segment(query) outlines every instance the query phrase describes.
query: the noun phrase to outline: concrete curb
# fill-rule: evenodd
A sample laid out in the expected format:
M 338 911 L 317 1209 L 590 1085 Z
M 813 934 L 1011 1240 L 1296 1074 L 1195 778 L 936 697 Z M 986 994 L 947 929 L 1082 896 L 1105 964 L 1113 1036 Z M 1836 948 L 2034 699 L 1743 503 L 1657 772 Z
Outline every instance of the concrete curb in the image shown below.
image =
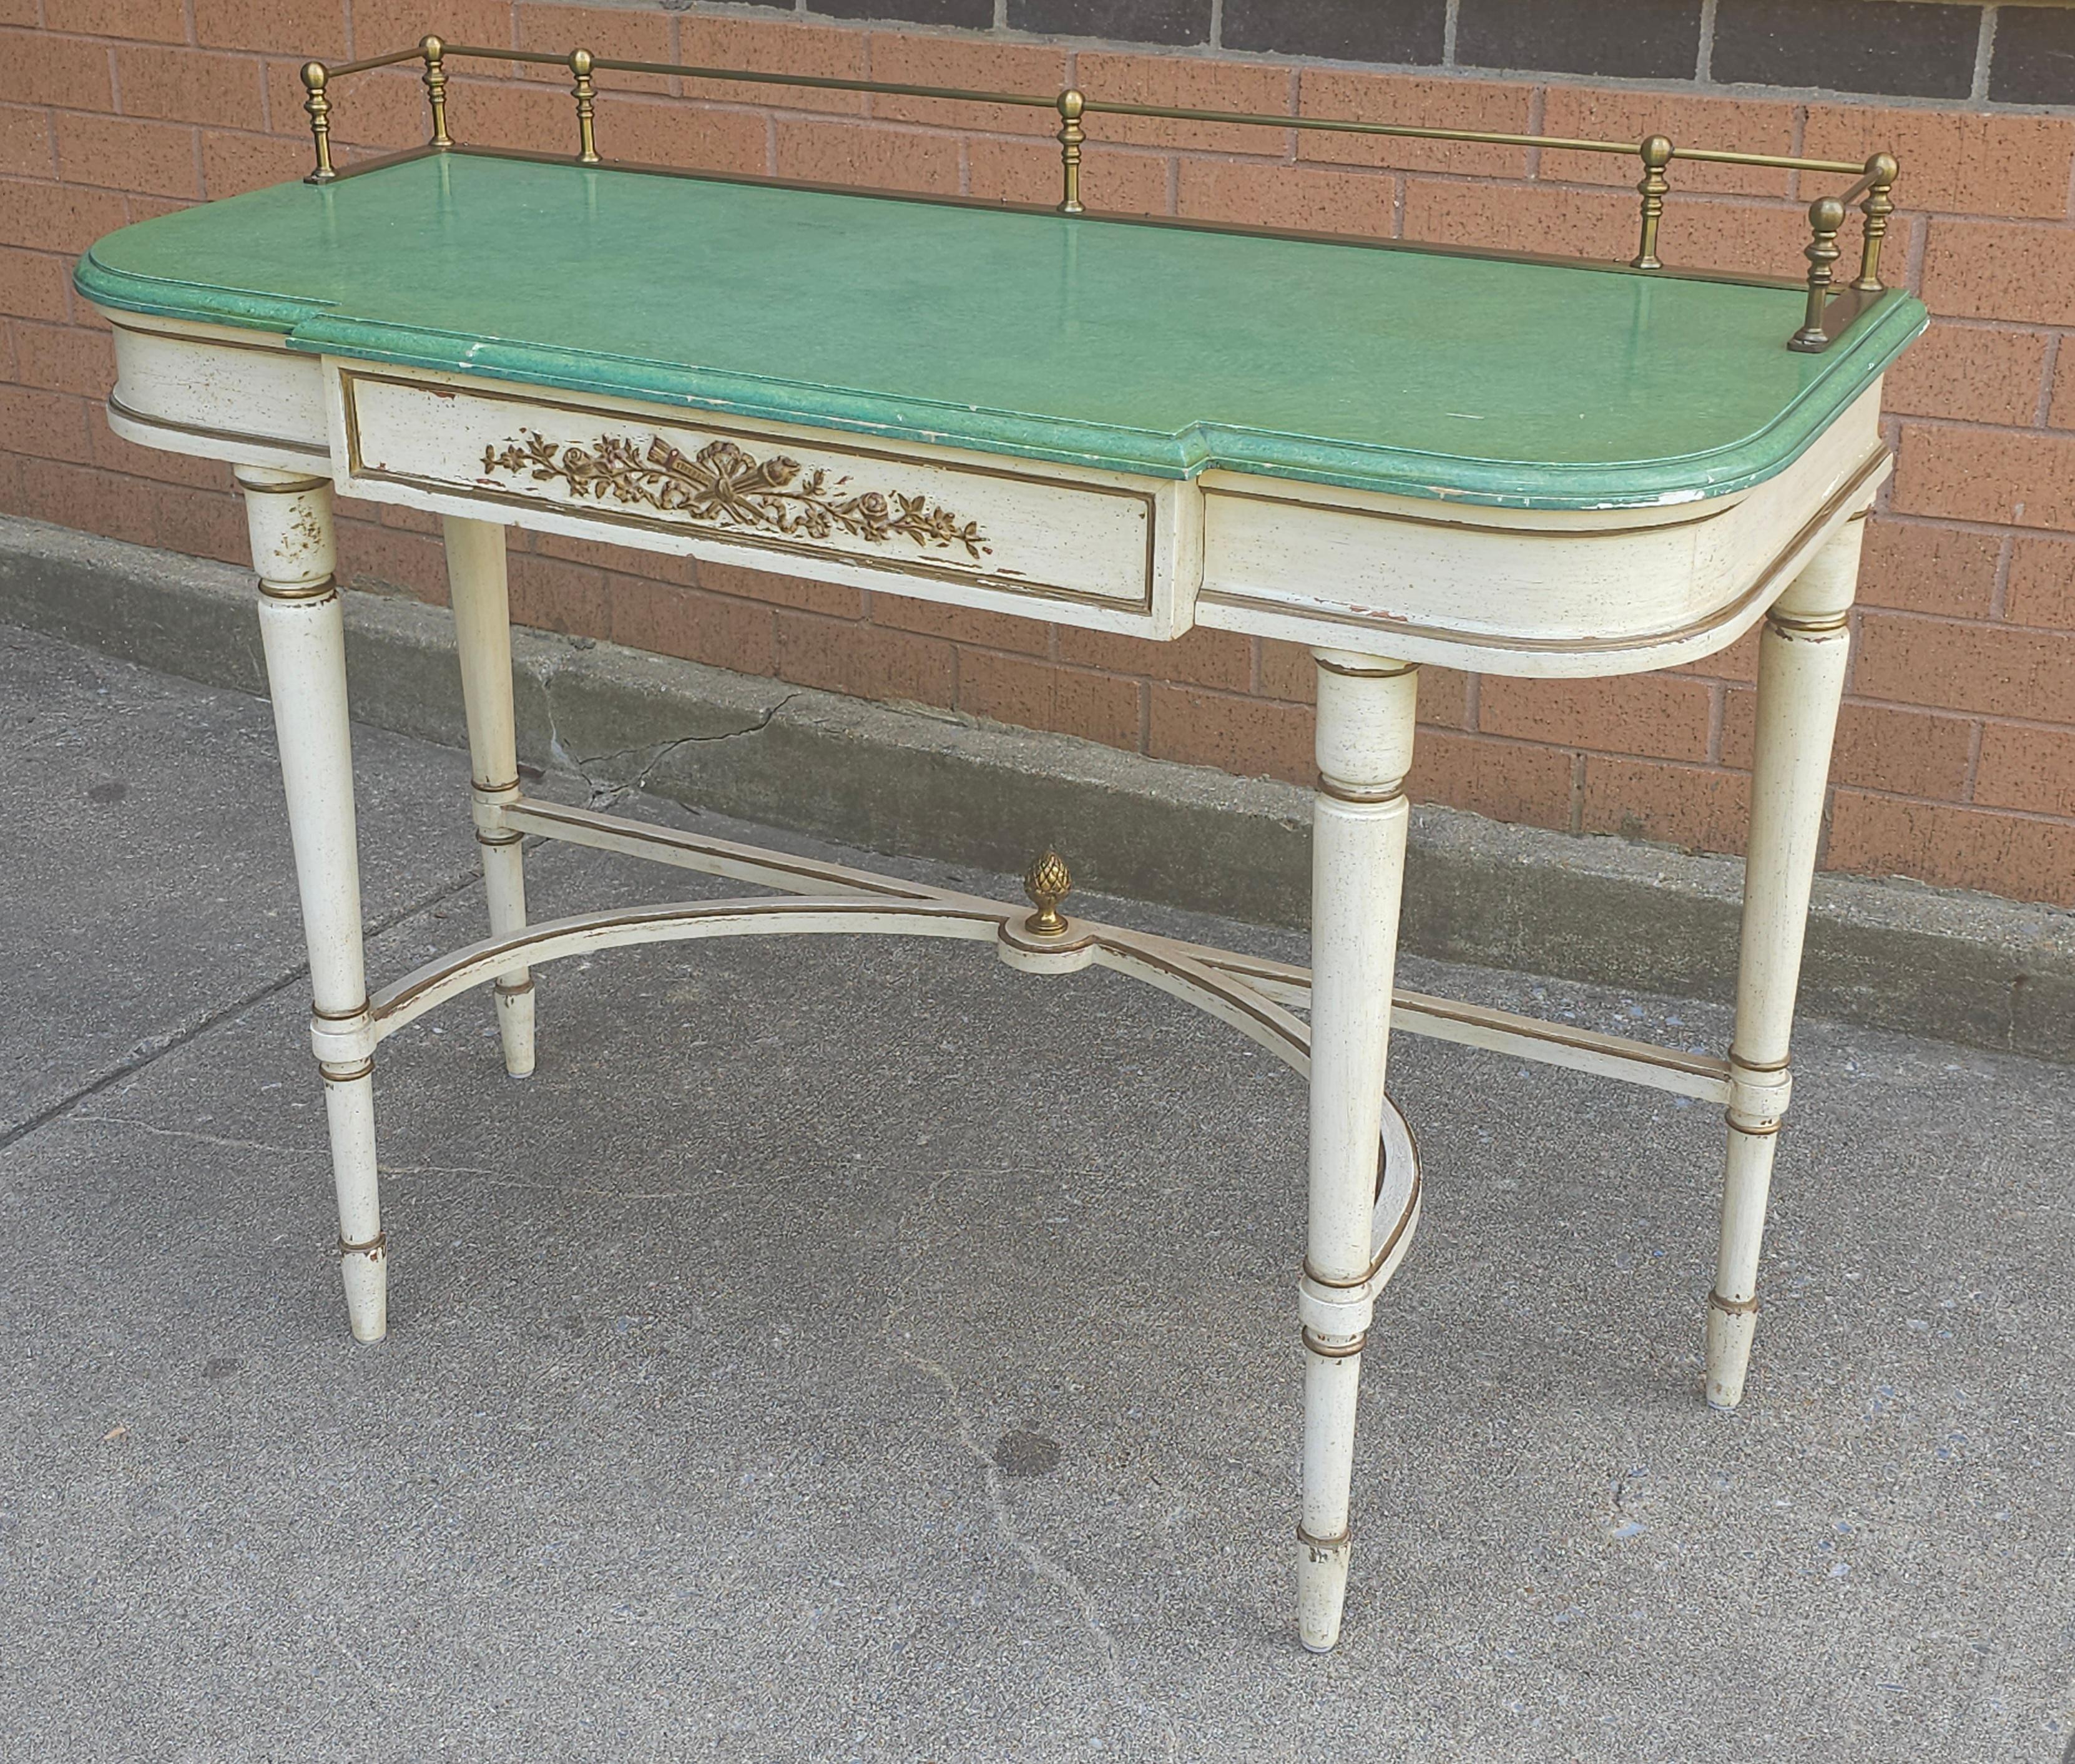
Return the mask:
M 521 755 L 531 764 L 582 771 L 602 790 L 638 785 L 686 804 L 873 848 L 1015 871 L 1047 839 L 1069 852 L 1077 880 L 1095 889 L 1267 923 L 1301 925 L 1308 916 L 1308 794 L 1294 786 L 1149 760 L 1070 738 L 975 724 L 949 715 L 880 706 L 579 639 L 515 632 Z M 1692 996 L 1727 998 L 1733 986 L 1742 872 L 1734 861 L 1497 824 L 1457 810 L 1415 811 L 1403 934 L 1407 948 L 1435 957 Z M 1808 1012 L 2063 1061 L 2075 1061 L 2075 913 L 1903 883 L 1826 876 L 1817 882 L 1802 997 Z M 248 574 L 231 566 L 0 516 L 0 619 L 205 683 L 257 693 L 264 689 Z M 348 594 L 350 686 L 357 718 L 452 746 L 463 743 L 450 618 L 413 599 Z

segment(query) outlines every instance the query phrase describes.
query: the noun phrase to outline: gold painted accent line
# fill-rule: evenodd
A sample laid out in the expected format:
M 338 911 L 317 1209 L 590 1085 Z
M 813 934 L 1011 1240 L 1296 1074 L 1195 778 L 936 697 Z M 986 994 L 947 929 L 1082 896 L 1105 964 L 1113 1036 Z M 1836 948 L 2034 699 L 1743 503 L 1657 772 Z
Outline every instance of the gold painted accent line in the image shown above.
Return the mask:
M 1002 909 L 934 901 L 901 902 L 897 908 L 869 897 L 826 898 L 810 896 L 777 900 L 681 902 L 540 922 L 503 938 L 475 945 L 420 968 L 374 996 L 371 1008 L 377 1032 L 424 994 L 448 982 L 455 974 L 478 965 L 488 970 L 470 984 L 480 984 L 507 969 L 554 958 L 540 955 L 541 948 L 575 932 L 611 931 L 625 927 L 690 925 L 703 920 L 826 914 L 839 918 L 899 912 L 922 920 L 960 921 L 999 927 Z
M 1237 488 L 1220 484 L 1203 486 L 1204 498 L 1254 503 L 1347 516 L 1385 523 L 1489 534 L 1525 535 L 1538 540 L 1601 540 L 1665 532 L 1717 520 L 1728 511 L 1726 507 L 1709 507 L 1701 512 L 1662 521 L 1617 527 L 1588 528 L 1494 524 L 1367 507 L 1325 499 L 1315 499 Z
M 1508 1037 L 1546 1042 L 1584 1054 L 1651 1067 L 1697 1083 L 1696 1088 L 1682 1088 L 1681 1093 L 1702 1095 L 1708 1099 L 1726 1101 L 1732 1076 L 1729 1060 L 1713 1056 L 1688 1054 L 1654 1044 L 1580 1029 L 1489 1007 L 1400 990 L 1394 994 L 1394 1025 L 1413 1033 L 1435 1033 L 1414 1023 L 1397 1021 L 1401 1015 L 1482 1029 Z M 1533 1057 L 1532 1050 L 1519 1050 L 1519 1057 Z
M 341 1256 L 362 1255 L 372 1259 L 381 1259 L 386 1250 L 386 1231 L 379 1232 L 372 1238 L 359 1242 L 350 1242 L 342 1237 L 338 1240 L 338 1251 Z
M 1307 622 L 1338 624 L 1377 634 L 1514 653 L 1616 654 L 1686 642 L 1737 621 L 1755 602 L 1763 602 L 1779 591 L 1778 580 L 1845 507 L 1882 478 L 1891 461 L 1885 447 L 1879 447 L 1841 489 L 1832 495 L 1762 569 L 1750 587 L 1725 607 L 1679 627 L 1609 640 L 1587 638 L 1543 639 L 1466 631 L 1393 619 L 1365 618 L 1350 609 L 1283 602 L 1228 590 L 1203 588 L 1198 602 L 1225 606 Z
M 1373 1277 L 1379 1263 L 1373 1259 L 1369 1266 L 1361 1274 L 1348 1279 L 1339 1279 L 1320 1273 L 1307 1255 L 1302 1261 L 1302 1273 L 1303 1277 L 1320 1286 L 1336 1290 L 1354 1290 L 1366 1286 Z
M 1785 1073 L 1790 1067 L 1791 1058 L 1783 1058 L 1775 1061 L 1762 1062 L 1748 1060 L 1737 1054 L 1733 1046 L 1729 1056 L 1729 1064 L 1733 1068 L 1742 1071 L 1759 1074 Z
M 277 450 L 329 460 L 329 449 L 306 442 L 187 423 L 135 410 L 112 393 L 106 400 L 108 409 L 126 421 L 198 438 L 234 443 L 246 442 Z M 217 346 L 213 339 L 191 339 L 203 346 Z M 168 333 L 139 332 L 139 335 L 164 335 Z M 329 479 L 314 479 L 313 483 L 328 483 Z
M 1317 793 L 1336 801 L 1358 806 L 1383 805 L 1406 797 L 1406 781 L 1403 778 L 1372 787 L 1352 786 L 1334 781 L 1322 772 L 1317 775 L 1315 787 Z
M 520 843 L 523 837 L 521 834 L 516 832 L 497 834 L 485 833 L 479 830 L 475 834 L 476 841 L 481 845 L 491 847 L 504 847 Z
M 344 1012 L 328 1011 L 313 1004 L 312 1017 L 328 1022 L 351 1022 L 367 1017 L 371 1010 L 369 1003 L 364 1000 L 359 1005 Z
M 1345 677 L 1368 679 L 1390 679 L 1403 677 L 1418 672 L 1418 665 L 1410 663 L 1373 667 L 1353 666 L 1315 655 L 1312 660 L 1320 670 Z
M 1766 623 L 1779 636 L 1788 639 L 1816 640 L 1835 636 L 1848 629 L 1849 611 L 1805 618 L 1779 612 L 1776 607 L 1767 611 Z
M 1743 1300 L 1733 1300 L 1723 1298 L 1718 1292 L 1711 1290 L 1708 1295 L 1707 1302 L 1710 1307 L 1729 1315 L 1736 1316 L 1755 1315 L 1759 1307 L 1756 1298 Z
M 706 859 L 707 863 L 685 863 L 706 874 L 731 875 L 738 869 L 757 873 L 742 877 L 766 886 L 793 888 L 799 882 L 849 888 L 867 896 L 906 901 L 951 898 L 949 892 L 849 868 L 688 833 L 585 809 L 523 797 L 504 806 L 504 818 L 536 835 L 599 849 L 618 849 L 611 841 L 640 842 L 679 854 L 684 859 Z M 651 861 L 677 862 L 658 856 Z
M 1776 1136 L 1781 1130 L 1782 1122 L 1779 1117 L 1754 1121 L 1741 1116 L 1732 1108 L 1725 1115 L 1726 1124 L 1731 1131 L 1751 1137 L 1763 1137 Z
M 200 331 L 163 330 L 111 318 L 108 321 L 111 329 L 155 339 L 211 347 L 248 350 L 297 359 L 296 352 L 290 350 L 284 334 L 277 336 L 274 342 L 262 343 L 243 338 L 206 334 Z
M 520 790 L 520 780 L 516 776 L 506 783 L 487 784 L 471 779 L 471 789 L 486 794 L 497 794 Z
M 355 1082 L 371 1075 L 374 1061 L 370 1056 L 358 1062 L 342 1065 L 320 1062 L 320 1075 L 327 1083 L 344 1083 Z
M 1295 1529 L 1299 1542 L 1307 1548 L 1322 1553 L 1330 1553 L 1351 1548 L 1352 1526 L 1330 1538 L 1320 1538 L 1311 1533 L 1300 1523 Z
M 251 481 L 240 475 L 236 478 L 241 489 L 246 495 L 300 495 L 316 490 L 329 487 L 330 479 L 322 477 L 290 478 L 284 481 Z
M 1300 1328 L 1300 1337 L 1306 1349 L 1321 1359 L 1338 1360 L 1356 1357 L 1365 1350 L 1369 1331 L 1364 1331 L 1346 1343 L 1327 1343 L 1307 1326 Z
M 516 983 L 509 983 L 501 979 L 493 981 L 493 990 L 499 995 L 507 997 L 523 996 L 534 991 L 535 981 L 530 973 L 525 980 Z
M 263 598 L 282 603 L 313 604 L 338 598 L 335 577 L 328 576 L 321 582 L 304 586 L 290 586 L 271 582 L 263 578 L 258 578 L 258 591 Z

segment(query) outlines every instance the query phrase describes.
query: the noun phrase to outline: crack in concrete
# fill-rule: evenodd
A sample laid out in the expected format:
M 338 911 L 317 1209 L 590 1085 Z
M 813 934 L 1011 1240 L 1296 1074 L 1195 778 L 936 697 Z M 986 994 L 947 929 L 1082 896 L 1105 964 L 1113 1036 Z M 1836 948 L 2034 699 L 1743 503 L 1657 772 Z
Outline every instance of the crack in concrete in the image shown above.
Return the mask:
M 554 685 L 564 669 L 551 660 L 536 674 L 548 723 L 549 751 L 557 763 L 582 777 L 587 787 L 587 806 L 600 810 L 645 789 L 657 769 L 669 756 L 687 745 L 732 740 L 762 733 L 785 707 L 804 694 L 800 691 L 788 692 L 744 727 L 675 737 L 589 756 L 574 752 L 563 739 L 556 712 Z M 631 778 L 618 779 L 601 776 L 592 768 L 648 752 L 648 762 Z
M 635 1191 L 526 1181 L 503 1170 L 482 1167 L 424 1164 L 398 1165 L 384 1162 L 379 1165 L 379 1174 L 384 1178 L 413 1176 L 442 1175 L 479 1178 L 487 1186 L 548 1193 L 565 1197 L 607 1199 L 628 1201 L 690 1200 L 706 1198 L 709 1190 Z M 237 1137 L 209 1134 L 197 1129 L 168 1127 L 126 1115 L 75 1112 L 53 1124 L 86 1124 L 122 1127 L 160 1137 L 227 1149 L 289 1157 L 329 1158 L 329 1145 L 289 1145 Z
M 162 1058 L 274 996 L 309 975 L 307 959 L 203 1017 L 188 1027 L 140 1041 L 118 1064 L 72 1090 L 39 1112 L 0 1133 L 0 1151 L 8 1148 L 43 1127 L 71 1113 L 78 1105 L 119 1082 L 147 1069 Z M 396 925 L 480 884 L 480 873 L 473 871 L 460 879 L 441 883 L 435 892 L 364 930 L 363 941 L 371 942 Z
M 924 1373 L 942 1388 L 959 1443 L 980 1468 L 990 1514 L 998 1534 L 1031 1571 L 1066 1596 L 1095 1649 L 1115 1698 L 1159 1727 L 1170 1764 L 1178 1756 L 1178 1731 L 1168 1712 L 1135 1690 L 1124 1672 L 1119 1651 L 1092 1595 L 1070 1568 L 1050 1558 L 1021 1531 L 1005 1496 L 1003 1471 L 979 1441 L 963 1391 L 949 1369 L 896 1340 L 895 1324 L 909 1309 L 912 1295 L 904 1272 L 885 1316 L 881 1335 L 888 1352 L 912 1369 Z M 918 1211 L 933 1209 L 945 1182 L 970 1172 L 944 1171 L 930 1182 Z

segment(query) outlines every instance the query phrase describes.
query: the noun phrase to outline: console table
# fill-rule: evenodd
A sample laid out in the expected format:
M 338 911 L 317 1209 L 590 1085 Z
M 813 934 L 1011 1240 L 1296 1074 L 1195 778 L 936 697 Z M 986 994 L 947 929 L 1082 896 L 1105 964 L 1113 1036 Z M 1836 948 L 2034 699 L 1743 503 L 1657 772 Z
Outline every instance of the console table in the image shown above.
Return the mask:
M 1385 1090 L 1390 1029 L 1443 1037 L 1724 1104 L 1729 1131 L 1719 1262 L 1706 1303 L 1707 1400 L 1738 1402 L 1754 1334 L 1756 1265 L 1775 1139 L 1789 1098 L 1788 1038 L 1864 516 L 1891 466 L 1877 427 L 1882 373 L 1925 322 L 1921 306 L 1878 280 L 1895 168 L 1635 143 L 1557 140 L 1284 116 L 1222 118 L 1270 131 L 1319 128 L 1635 155 L 1642 173 L 1634 258 L 1605 264 L 1088 214 L 1080 197 L 1080 147 L 1106 114 L 1198 118 L 1211 114 L 1056 94 L 976 93 L 470 48 L 432 39 L 388 56 L 303 71 L 316 159 L 310 178 L 145 222 L 101 239 L 78 265 L 77 286 L 116 329 L 112 427 L 135 442 L 231 462 L 245 493 L 311 972 L 313 1042 L 327 1104 L 350 1326 L 363 1342 L 385 1335 L 387 1243 L 379 1215 L 372 1070 L 383 1039 L 469 989 L 490 987 L 510 1073 L 534 1067 L 536 971 L 560 957 L 626 944 L 748 934 L 888 934 L 980 942 L 1030 973 L 1111 967 L 1213 1013 L 1309 1076 L 1309 1225 L 1297 1297 L 1306 1371 L 1298 1623 L 1307 1648 L 1334 1645 L 1348 1571 L 1358 1369 L 1377 1298 L 1412 1240 L 1423 1182 L 1413 1141 Z M 1200 624 L 1309 645 L 1318 668 L 1311 970 L 1068 917 L 1065 866 L 1046 852 L 1025 879 L 1035 911 L 530 797 L 516 764 L 503 535 L 514 525 L 1162 641 Z M 1547 677 L 1642 672 L 1704 658 L 1762 621 L 1758 728 L 1734 1045 L 1718 1059 L 1399 991 L 1392 984 L 1419 665 Z M 330 511 L 333 491 L 442 516 L 492 935 L 370 992 L 364 975 L 342 628 Z M 1056 108 L 1062 184 L 1055 209 L 607 165 L 598 77 L 622 72 Z M 1671 172 L 1680 159 L 1762 163 L 1853 185 L 1812 202 L 1805 273 L 1791 280 L 1666 270 L 1659 253 Z M 627 852 L 777 892 L 529 921 L 525 835 Z M 468 60 L 566 65 L 574 107 L 568 153 L 485 152 L 456 143 Z M 432 125 L 425 147 L 341 169 L 329 141 L 338 81 L 356 73 L 422 80 Z M 1862 202 L 1858 276 L 1834 275 L 1848 201 Z

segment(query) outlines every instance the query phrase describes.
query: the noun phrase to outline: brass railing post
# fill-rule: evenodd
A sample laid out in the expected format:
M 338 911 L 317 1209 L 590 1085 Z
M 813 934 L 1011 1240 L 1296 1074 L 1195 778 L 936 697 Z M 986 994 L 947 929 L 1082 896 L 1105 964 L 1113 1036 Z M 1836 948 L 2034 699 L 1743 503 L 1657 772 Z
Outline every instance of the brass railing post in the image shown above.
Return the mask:
M 1630 267 L 1643 271 L 1663 267 L 1657 251 L 1659 228 L 1669 185 L 1663 172 L 1675 151 L 1671 141 L 1661 135 L 1646 138 L 1638 148 L 1644 168 L 1644 176 L 1637 188 L 1642 197 L 1641 227 L 1638 250 Z
M 1870 185 L 1861 208 L 1863 217 L 1862 246 L 1859 273 L 1851 285 L 1855 291 L 1869 293 L 1881 292 L 1882 285 L 1879 279 L 1880 257 L 1889 217 L 1895 210 L 1891 193 L 1899 169 L 1895 159 L 1887 153 L 1876 153 L 1867 160 L 1866 170 Z
M 1800 352 L 1819 352 L 1827 348 L 1829 340 L 1824 325 L 1824 312 L 1833 279 L 1831 267 L 1841 255 L 1835 241 L 1846 214 L 1844 204 L 1836 197 L 1822 197 L 1812 205 L 1808 213 L 1812 237 L 1804 253 L 1809 263 L 1807 304 L 1803 326 L 1790 338 L 1789 347 Z
M 1084 212 L 1080 196 L 1080 173 L 1083 143 L 1085 139 L 1080 120 L 1086 104 L 1082 92 L 1071 88 L 1060 94 L 1056 105 L 1062 122 L 1057 138 L 1061 144 L 1062 174 L 1062 199 L 1058 205 L 1060 213 L 1076 214 Z
M 438 35 L 428 35 L 419 45 L 425 64 L 423 78 L 431 114 L 432 131 L 429 146 L 443 151 L 454 145 L 448 129 L 446 113 L 447 77 L 444 65 L 445 43 Z
M 568 64 L 574 77 L 574 94 L 576 104 L 579 136 L 578 163 L 593 165 L 600 163 L 595 144 L 594 118 L 595 89 L 592 77 L 595 60 L 590 51 L 578 48 L 568 56 Z
M 330 102 L 326 94 L 327 70 L 323 63 L 313 60 L 304 64 L 300 73 L 307 93 L 304 107 L 309 118 L 315 150 L 316 168 L 305 181 L 317 183 L 332 181 L 337 176 L 332 160 L 329 139 Z

